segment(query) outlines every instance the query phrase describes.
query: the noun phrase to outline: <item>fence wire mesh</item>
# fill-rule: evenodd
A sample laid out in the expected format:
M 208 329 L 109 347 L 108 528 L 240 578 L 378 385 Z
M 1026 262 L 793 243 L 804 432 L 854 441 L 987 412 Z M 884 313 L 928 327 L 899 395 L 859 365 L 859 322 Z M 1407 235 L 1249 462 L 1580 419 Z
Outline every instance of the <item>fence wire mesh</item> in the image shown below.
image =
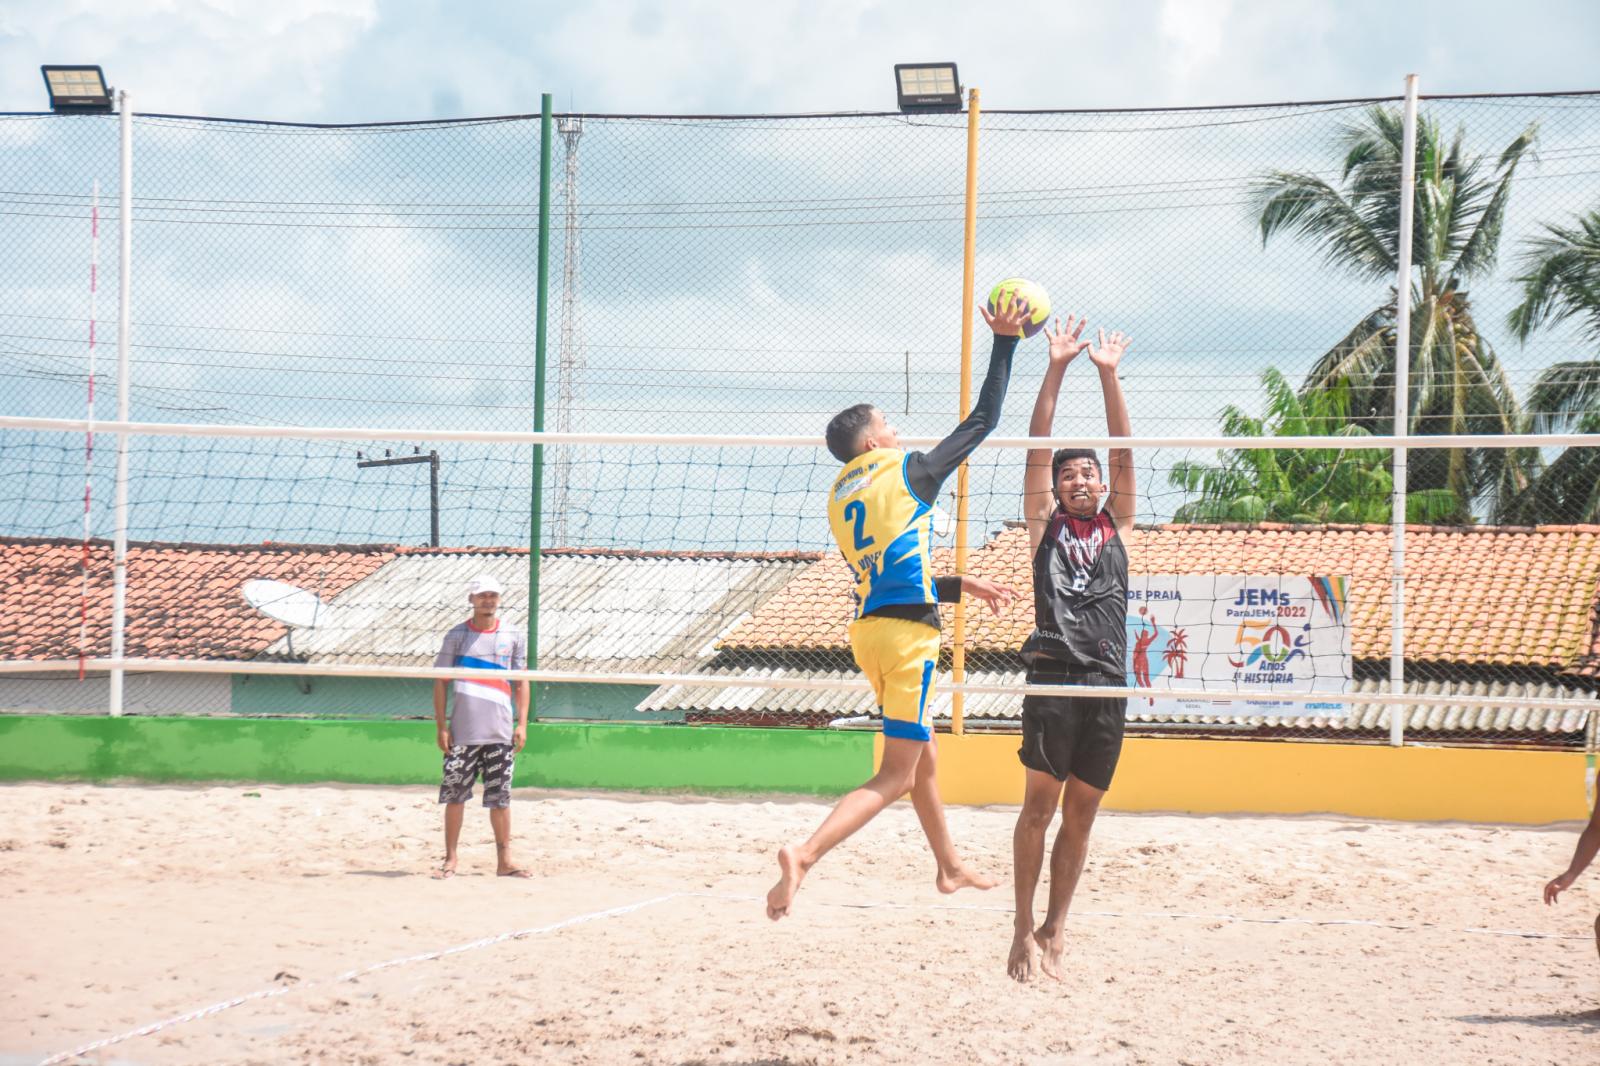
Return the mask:
M 1135 433 L 1175 437 L 1340 434 L 1337 447 L 1272 451 L 1153 448 L 1139 451 L 1135 576 L 1346 578 L 1349 657 L 1335 672 L 1341 692 L 1387 690 L 1391 628 L 1392 455 L 1350 438 L 1393 432 L 1400 103 L 1381 100 L 1212 110 L 985 114 L 980 138 L 977 273 L 980 286 L 1021 274 L 1047 286 L 1057 311 L 1134 337 L 1120 371 Z M 941 437 L 958 421 L 965 115 L 849 115 L 762 118 L 557 116 L 554 144 L 546 428 L 575 432 L 818 436 L 832 413 L 868 400 L 909 437 Z M 163 422 L 524 431 L 533 428 L 540 131 L 536 117 L 335 129 L 141 115 L 135 118 L 131 418 Z M 208 658 L 426 665 L 474 572 L 500 576 L 510 624 L 526 623 L 532 451 L 527 444 L 149 436 L 130 441 L 129 653 Z M 651 668 L 717 677 L 850 678 L 848 585 L 823 515 L 836 464 L 819 446 L 687 447 L 663 442 L 545 447 L 539 664 L 603 674 Z M 1600 433 L 1600 95 L 1424 99 L 1419 123 L 1409 433 Z M 1405 676 L 1417 694 L 1495 700 L 1494 706 L 1407 708 L 1408 738 L 1581 746 L 1591 713 L 1527 705 L 1600 689 L 1600 450 L 1558 446 L 1410 451 Z M 77 419 L 86 409 L 90 188 L 101 185 L 98 417 L 113 414 L 117 122 L 105 116 L 0 116 L 0 192 L 8 219 L 0 325 L 7 413 Z M 84 441 L 53 431 L 0 429 L 0 528 L 6 535 L 6 659 L 77 655 Z M 542 686 L 540 715 L 809 725 L 874 713 L 870 696 L 773 688 L 596 684 Z M 425 715 L 427 681 L 150 676 L 129 683 L 130 711 Z M 1029 587 L 1019 449 L 984 448 L 973 455 L 969 496 L 974 572 Z M 1133 702 L 1134 729 L 1377 739 L 1390 735 L 1387 708 L 1353 703 L 1344 714 L 1169 713 Z M 966 653 L 972 678 L 1021 684 L 1016 649 L 1033 624 L 1027 595 L 1001 622 L 970 616 Z M 295 642 L 239 597 L 243 580 L 289 580 L 324 597 L 329 621 Z M 105 700 L 92 681 L 0 679 L 0 707 L 99 709 Z M 1046 364 L 1044 338 L 1022 342 L 997 434 L 1023 437 Z M 1060 391 L 1055 433 L 1104 433 L 1103 397 L 1083 356 Z M 1141 634 L 1150 677 L 1183 669 L 1185 650 L 1152 602 L 1129 619 L 1130 681 Z M 90 552 L 89 646 L 109 647 L 110 552 Z M 113 442 L 101 437 L 89 481 L 94 537 L 112 534 Z M 1020 695 L 968 698 L 968 723 L 1014 723 Z M 936 560 L 951 566 L 948 524 L 936 517 Z M 973 364 L 981 381 L 990 337 L 977 322 Z M 953 478 L 935 503 L 954 515 Z

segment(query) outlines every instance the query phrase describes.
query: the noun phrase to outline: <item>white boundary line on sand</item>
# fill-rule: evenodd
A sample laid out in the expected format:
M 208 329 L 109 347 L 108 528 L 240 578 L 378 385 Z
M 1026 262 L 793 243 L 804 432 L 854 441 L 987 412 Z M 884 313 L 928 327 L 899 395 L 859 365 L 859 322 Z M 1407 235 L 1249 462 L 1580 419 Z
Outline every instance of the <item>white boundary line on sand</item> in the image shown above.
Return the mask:
M 53 1066 L 130 1039 L 151 1034 L 176 1025 L 206 1017 L 249 1002 L 271 998 L 299 989 L 346 982 L 389 968 L 418 962 L 434 960 L 458 953 L 479 949 L 510 940 L 539 935 L 606 918 L 621 916 L 680 897 L 682 893 L 672 893 L 613 908 L 577 916 L 546 925 L 516 930 L 435 951 L 398 958 L 351 970 L 331 979 L 304 984 L 263 989 L 145 1025 L 130 1031 L 49 1056 L 41 1061 L 40 1066 Z
M 419 962 L 431 961 L 521 938 L 541 935 L 607 918 L 618 917 L 677 899 L 703 899 L 729 902 L 762 903 L 765 897 L 713 892 L 675 892 L 604 910 L 581 915 L 546 925 L 515 930 L 438 950 L 401 957 L 354 969 L 327 980 L 259 990 L 161 1020 L 44 1058 L 38 1066 L 54 1066 L 112 1045 L 215 1014 L 247 1003 L 272 998 L 297 990 L 352 981 L 378 971 Z M 1122 912 L 1081 910 L 1072 912 L 1075 917 L 1177 919 L 1258 924 L 1367 927 L 1399 931 L 1437 931 L 1549 940 L 1589 940 L 1588 936 L 1471 927 L 1463 928 L 1427 923 L 1412 924 L 1362 919 L 1321 919 L 1290 917 L 1261 917 L 1183 912 Z M 1012 907 L 1002 905 L 960 904 L 925 904 L 875 901 L 853 902 L 816 901 L 810 905 L 848 909 L 885 909 L 940 910 L 1012 914 Z

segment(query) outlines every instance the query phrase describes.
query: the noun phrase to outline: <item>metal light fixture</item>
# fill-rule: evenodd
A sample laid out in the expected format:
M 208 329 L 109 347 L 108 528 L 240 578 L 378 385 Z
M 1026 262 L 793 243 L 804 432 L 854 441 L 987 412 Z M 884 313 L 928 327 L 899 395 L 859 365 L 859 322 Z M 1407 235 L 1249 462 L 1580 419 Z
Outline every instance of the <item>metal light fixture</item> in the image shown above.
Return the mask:
M 961 88 L 956 63 L 895 64 L 898 107 L 902 111 L 960 110 L 962 106 Z
M 49 93 L 51 109 L 58 113 L 82 113 L 109 112 L 113 110 L 111 90 L 106 84 L 101 67 L 97 65 L 43 65 L 41 69 Z

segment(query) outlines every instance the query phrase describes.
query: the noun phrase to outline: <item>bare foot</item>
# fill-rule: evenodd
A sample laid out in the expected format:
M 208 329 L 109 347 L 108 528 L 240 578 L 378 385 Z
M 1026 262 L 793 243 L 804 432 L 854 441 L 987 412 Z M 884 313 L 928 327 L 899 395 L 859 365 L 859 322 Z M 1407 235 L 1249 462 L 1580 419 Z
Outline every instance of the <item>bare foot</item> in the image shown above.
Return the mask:
M 1033 935 L 1026 928 L 1015 932 L 1007 965 L 1009 977 L 1024 984 L 1033 977 L 1035 943 Z
M 1058 931 L 1053 934 L 1047 933 L 1045 927 L 1041 926 L 1034 934 L 1034 938 L 1041 950 L 1040 967 L 1046 975 L 1057 981 L 1063 981 L 1063 971 L 1062 960 L 1066 944 L 1064 929 Z
M 787 845 L 779 849 L 777 857 L 781 877 L 767 895 L 766 913 L 769 918 L 775 921 L 787 915 L 793 900 L 807 871 L 801 862 L 797 850 L 792 846 Z
M 456 871 L 456 859 L 446 859 L 432 874 L 432 878 L 441 880 L 448 879 L 454 876 Z
M 981 890 L 991 889 L 1000 883 L 997 879 L 978 873 L 962 863 L 948 871 L 941 870 L 936 879 L 936 886 L 941 893 L 950 894 L 964 888 L 975 888 Z
M 533 875 L 531 871 L 527 869 L 514 866 L 502 866 L 497 869 L 497 876 L 505 877 L 526 878 L 531 878 Z

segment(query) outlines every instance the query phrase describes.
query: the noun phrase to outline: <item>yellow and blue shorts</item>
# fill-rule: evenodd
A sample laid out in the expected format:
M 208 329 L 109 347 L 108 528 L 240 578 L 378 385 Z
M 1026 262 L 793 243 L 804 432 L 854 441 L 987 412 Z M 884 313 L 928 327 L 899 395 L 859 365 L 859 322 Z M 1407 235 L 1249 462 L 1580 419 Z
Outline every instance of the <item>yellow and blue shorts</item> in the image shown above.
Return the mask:
M 931 707 L 940 647 L 940 631 L 926 623 L 891 617 L 868 616 L 850 623 L 849 634 L 855 662 L 872 685 L 881 711 L 884 736 L 925 741 L 933 738 Z

